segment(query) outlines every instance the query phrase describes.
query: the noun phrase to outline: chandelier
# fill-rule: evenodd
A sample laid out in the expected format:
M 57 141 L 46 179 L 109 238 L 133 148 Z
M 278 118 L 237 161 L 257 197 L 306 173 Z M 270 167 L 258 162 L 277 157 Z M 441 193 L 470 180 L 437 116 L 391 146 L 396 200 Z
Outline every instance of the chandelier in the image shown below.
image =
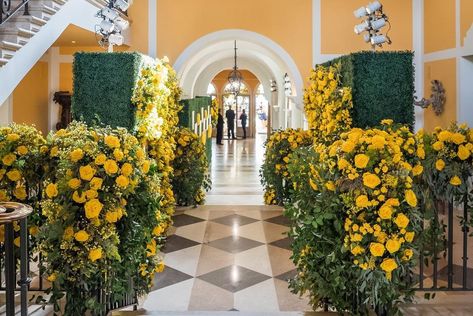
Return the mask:
M 234 95 L 238 95 L 239 94 L 242 82 L 242 76 L 240 72 L 239 70 L 238 72 L 237 59 L 237 45 L 235 40 L 234 53 L 234 66 L 232 71 L 229 75 L 228 77 L 228 81 L 230 85 L 230 90 Z

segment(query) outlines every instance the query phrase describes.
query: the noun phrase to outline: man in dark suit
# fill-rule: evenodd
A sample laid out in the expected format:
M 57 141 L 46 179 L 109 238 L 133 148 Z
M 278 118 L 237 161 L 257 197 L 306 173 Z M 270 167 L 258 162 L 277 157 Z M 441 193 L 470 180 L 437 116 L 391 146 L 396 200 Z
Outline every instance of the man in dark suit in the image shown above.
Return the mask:
M 222 113 L 224 111 L 221 109 L 219 109 L 217 124 L 216 129 L 217 127 L 217 145 L 223 145 L 222 141 L 223 137 L 223 133 L 224 121 Z
M 235 134 L 235 113 L 231 106 L 230 106 L 225 115 L 226 115 L 228 131 L 228 139 L 232 139 L 236 139 Z M 233 138 L 230 138 L 230 133 L 232 137 Z
M 245 140 L 247 136 L 246 133 L 247 118 L 248 118 L 246 113 L 244 108 L 242 111 L 242 113 L 239 118 L 241 121 L 241 123 L 244 135 L 243 137 Z

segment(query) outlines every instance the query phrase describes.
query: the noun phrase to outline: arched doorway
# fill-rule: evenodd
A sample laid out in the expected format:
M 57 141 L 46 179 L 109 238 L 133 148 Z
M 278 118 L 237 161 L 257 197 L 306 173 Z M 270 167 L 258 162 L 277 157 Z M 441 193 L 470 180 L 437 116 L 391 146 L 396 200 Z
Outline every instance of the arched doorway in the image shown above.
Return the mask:
M 245 83 L 242 83 L 238 95 L 233 94 L 231 88 L 230 83 L 226 85 L 223 91 L 222 99 L 222 103 L 224 114 L 231 107 L 235 111 L 236 115 L 236 131 L 237 137 L 242 137 L 243 133 L 242 126 L 241 122 L 239 118 L 243 111 L 243 109 L 248 116 L 247 127 L 247 137 L 253 137 L 253 120 L 250 101 L 251 99 L 250 95 L 250 91 L 248 87 Z

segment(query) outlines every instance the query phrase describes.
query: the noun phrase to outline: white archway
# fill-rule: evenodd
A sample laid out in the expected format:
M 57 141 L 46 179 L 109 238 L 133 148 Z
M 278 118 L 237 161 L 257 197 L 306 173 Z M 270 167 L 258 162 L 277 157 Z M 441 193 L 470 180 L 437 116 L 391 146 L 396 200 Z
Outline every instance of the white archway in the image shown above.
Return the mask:
M 178 75 L 183 92 L 184 98 L 192 98 L 199 95 L 205 95 L 208 85 L 219 72 L 233 67 L 233 46 L 236 39 L 238 48 L 238 65 L 240 69 L 246 69 L 252 72 L 264 86 L 265 94 L 273 107 L 273 128 L 289 126 L 301 126 L 302 116 L 303 82 L 300 72 L 291 56 L 278 44 L 269 38 L 254 32 L 236 29 L 215 32 L 202 37 L 187 47 L 178 58 L 174 65 Z M 293 85 L 292 99 L 296 105 L 295 113 L 293 113 L 291 121 L 287 122 L 287 116 L 284 111 L 285 107 L 284 78 L 286 72 L 289 76 Z M 271 80 L 275 81 L 278 89 L 277 93 L 271 93 Z

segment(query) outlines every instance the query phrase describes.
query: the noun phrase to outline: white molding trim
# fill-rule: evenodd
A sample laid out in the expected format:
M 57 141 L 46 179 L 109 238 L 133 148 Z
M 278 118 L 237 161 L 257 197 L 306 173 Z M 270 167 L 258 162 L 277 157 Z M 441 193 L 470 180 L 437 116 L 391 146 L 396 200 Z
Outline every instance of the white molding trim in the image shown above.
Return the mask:
M 461 53 L 461 49 L 453 48 L 449 49 L 448 49 L 440 51 L 424 54 L 424 62 L 429 62 L 454 58 L 458 57 Z
M 473 22 L 471 26 L 468 30 L 464 39 L 464 45 L 462 49 L 462 56 L 472 56 L 473 54 Z
M 157 0 L 148 0 L 148 55 L 154 58 L 158 57 L 157 56 Z
M 49 49 L 48 72 L 48 87 L 49 95 L 48 118 L 48 128 L 50 131 L 55 129 L 55 126 L 58 121 L 59 117 L 59 105 L 53 101 L 54 93 L 59 91 L 60 85 L 60 61 L 59 63 L 60 56 L 59 47 L 52 47 Z
M 5 101 L 3 105 L 0 105 L 0 126 L 4 126 L 8 125 L 13 122 L 13 92 Z
M 322 19 L 321 12 L 321 0 L 312 0 L 312 42 L 313 40 L 312 47 L 313 51 L 312 56 L 313 56 L 312 67 L 315 67 L 316 64 L 320 63 L 322 49 L 321 45 L 322 41 L 321 17 Z
M 416 97 L 420 98 L 424 97 L 424 0 L 413 0 L 412 4 L 413 20 L 413 42 L 415 73 L 415 92 Z M 415 129 L 418 130 L 424 126 L 424 110 L 419 107 L 415 107 Z
M 456 116 L 458 122 L 460 120 L 461 110 L 461 72 L 460 68 L 461 60 L 461 0 L 456 0 L 456 27 L 455 25 L 456 31 L 456 48 L 459 54 L 456 59 Z

